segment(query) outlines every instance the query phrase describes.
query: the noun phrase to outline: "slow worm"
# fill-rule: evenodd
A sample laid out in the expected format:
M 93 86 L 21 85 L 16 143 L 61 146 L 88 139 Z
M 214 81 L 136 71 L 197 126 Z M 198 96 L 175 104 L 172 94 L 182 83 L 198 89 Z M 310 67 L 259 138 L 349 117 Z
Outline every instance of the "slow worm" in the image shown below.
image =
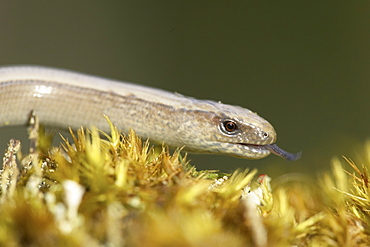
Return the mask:
M 26 123 L 28 114 L 33 109 L 43 124 L 63 128 L 69 127 L 76 128 L 94 125 L 108 132 L 108 125 L 103 117 L 104 113 L 122 132 L 128 132 L 130 128 L 134 129 L 138 135 L 158 143 L 165 143 L 171 147 L 180 147 L 185 146 L 185 150 L 192 152 L 220 154 L 252 159 L 259 159 L 273 153 L 289 160 L 295 160 L 300 157 L 300 153 L 292 154 L 281 149 L 275 144 L 276 138 L 276 132 L 270 123 L 250 110 L 241 107 L 208 100 L 200 100 L 167 91 L 99 77 L 58 69 L 36 66 L 9 66 L 0 68 L 0 125 L 21 125 Z

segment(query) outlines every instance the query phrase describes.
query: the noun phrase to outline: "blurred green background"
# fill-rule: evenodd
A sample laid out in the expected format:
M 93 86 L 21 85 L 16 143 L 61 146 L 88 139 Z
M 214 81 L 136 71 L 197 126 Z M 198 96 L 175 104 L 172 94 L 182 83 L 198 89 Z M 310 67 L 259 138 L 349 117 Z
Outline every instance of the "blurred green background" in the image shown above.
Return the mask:
M 302 159 L 296 162 L 287 162 L 273 155 L 257 161 L 210 155 L 189 155 L 192 162 L 200 169 L 219 169 L 226 172 L 239 168 L 254 167 L 274 177 L 289 172 L 311 174 L 330 167 L 331 157 L 345 155 L 355 159 L 370 134 L 369 114 L 370 42 L 370 1 L 143 1 L 1 1 L 0 6 L 0 65 L 19 64 L 38 64 L 69 69 L 161 88 L 198 98 L 220 100 L 225 103 L 240 105 L 257 112 L 273 124 L 278 133 L 278 145 L 289 152 L 303 151 Z M 25 136 L 24 128 L 2 128 L 0 134 L 2 138 L 0 150 L 4 150 L 6 141 L 11 137 Z

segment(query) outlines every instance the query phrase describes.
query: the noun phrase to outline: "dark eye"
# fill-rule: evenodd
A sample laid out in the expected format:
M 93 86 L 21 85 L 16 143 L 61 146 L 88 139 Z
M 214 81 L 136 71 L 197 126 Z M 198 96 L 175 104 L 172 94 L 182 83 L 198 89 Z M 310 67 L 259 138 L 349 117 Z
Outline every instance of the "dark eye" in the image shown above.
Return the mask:
M 268 138 L 269 136 L 270 135 L 266 132 L 264 132 L 263 135 L 264 138 Z
M 223 122 L 224 129 L 228 132 L 235 132 L 233 131 L 237 130 L 237 124 L 233 121 L 229 120 L 225 120 L 227 121 Z

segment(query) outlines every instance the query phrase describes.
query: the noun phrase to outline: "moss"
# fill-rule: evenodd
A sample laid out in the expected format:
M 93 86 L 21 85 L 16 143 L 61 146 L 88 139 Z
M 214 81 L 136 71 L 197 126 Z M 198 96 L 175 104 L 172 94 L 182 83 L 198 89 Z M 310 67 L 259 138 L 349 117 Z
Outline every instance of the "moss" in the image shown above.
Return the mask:
M 333 159 L 333 170 L 322 175 L 316 180 L 299 175 L 290 175 L 271 181 L 267 175 L 256 176 L 257 170 L 238 170 L 231 174 L 220 174 L 215 171 L 196 171 L 178 150 L 170 154 L 167 147 L 154 148 L 137 137 L 133 130 L 125 137 L 111 124 L 111 133 L 105 134 L 94 127 L 90 130 L 82 129 L 71 133 L 71 140 L 65 139 L 59 148 L 51 146 L 50 137 L 35 125 L 31 128 L 40 134 L 31 135 L 30 142 L 38 147 L 27 155 L 19 156 L 19 141 L 10 140 L 1 172 L 0 221 L 0 246 L 7 246 L 206 246 L 370 246 L 368 225 L 370 220 L 369 171 L 370 161 L 359 167 L 350 159 Z M 344 172 L 342 162 L 350 163 L 352 170 Z

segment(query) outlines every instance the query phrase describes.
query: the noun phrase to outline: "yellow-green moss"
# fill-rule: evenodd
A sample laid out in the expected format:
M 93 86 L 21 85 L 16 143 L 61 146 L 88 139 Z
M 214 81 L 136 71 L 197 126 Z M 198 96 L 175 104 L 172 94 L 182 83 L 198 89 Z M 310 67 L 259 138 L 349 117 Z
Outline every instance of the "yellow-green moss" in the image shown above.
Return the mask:
M 72 140 L 65 140 L 61 147 L 51 147 L 48 135 L 40 134 L 31 138 L 31 142 L 38 143 L 38 150 L 22 157 L 22 161 L 16 158 L 19 147 L 18 141 L 12 140 L 6 153 L 1 172 L 0 219 L 0 246 L 370 246 L 368 229 L 370 208 L 368 163 L 358 168 L 352 160 L 343 159 L 352 166 L 353 171 L 344 172 L 340 159 L 333 160 L 333 170 L 323 175 L 316 181 L 300 175 L 288 175 L 271 182 L 267 175 L 256 178 L 257 170 L 236 171 L 230 175 L 209 171 L 196 171 L 178 149 L 171 155 L 166 146 L 157 151 L 146 142 L 142 142 L 132 130 L 126 137 L 121 135 L 111 122 L 111 134 L 105 134 L 94 128 L 90 130 L 81 129 L 72 134 Z

